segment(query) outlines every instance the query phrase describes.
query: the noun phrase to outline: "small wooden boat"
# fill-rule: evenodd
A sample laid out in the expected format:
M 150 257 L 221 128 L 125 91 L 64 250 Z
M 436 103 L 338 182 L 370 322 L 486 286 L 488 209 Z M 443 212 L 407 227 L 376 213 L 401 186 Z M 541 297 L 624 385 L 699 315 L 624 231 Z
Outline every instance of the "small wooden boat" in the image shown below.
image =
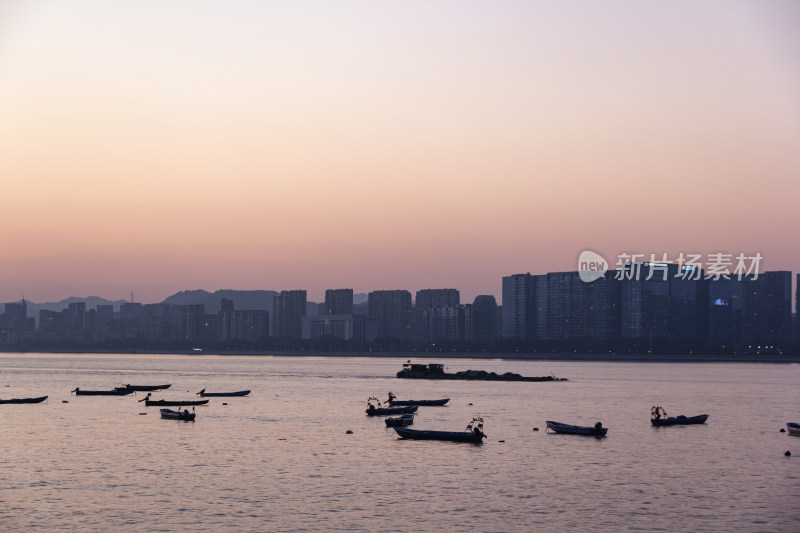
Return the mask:
M 608 429 L 602 427 L 602 423 L 598 422 L 592 427 L 578 426 L 560 423 L 553 421 L 546 421 L 547 429 L 554 431 L 552 432 L 561 433 L 583 435 L 589 436 L 602 437 L 606 435 Z
M 171 386 L 171 384 L 157 385 L 134 385 L 128 384 L 123 387 L 130 389 L 134 391 L 152 391 L 169 389 Z
M 674 417 L 669 417 L 664 409 L 658 405 L 651 408 L 651 424 L 654 426 L 690 425 L 691 424 L 701 424 L 705 423 L 709 415 L 705 414 L 688 417 L 681 415 Z
M 409 406 L 413 405 L 422 406 L 444 406 L 448 401 L 449 403 L 449 398 L 440 399 L 436 400 L 397 400 L 394 394 L 389 392 L 387 401 L 388 405 L 393 406 Z
M 214 393 L 206 392 L 205 388 L 196 394 L 202 397 L 241 397 L 249 395 L 251 391 L 247 390 L 232 392 L 222 392 Z
M 465 430 L 453 432 L 449 431 L 414 430 L 401 427 L 395 427 L 394 430 L 402 439 L 425 440 L 439 440 L 457 442 L 463 442 L 477 444 L 481 444 L 483 440 L 486 436 L 483 432 L 483 418 L 474 418 L 467 426 Z
M 149 399 L 145 400 L 146 406 L 192 406 L 203 405 L 207 404 L 210 400 L 186 400 L 182 401 L 160 400 L 152 400 Z
M 387 427 L 403 427 L 408 426 L 413 424 L 414 420 L 414 414 L 405 414 L 394 418 L 390 417 L 385 419 L 385 423 Z
M 188 410 L 180 411 L 176 411 L 169 409 L 161 409 L 160 412 L 162 418 L 167 419 L 181 420 L 190 421 L 194 421 L 196 416 L 194 412 L 190 413 Z
M 0 404 L 27 404 L 40 403 L 46 400 L 49 396 L 41 396 L 43 397 L 29 398 L 21 398 L 4 400 L 0 399 Z
M 800 424 L 794 423 L 787 423 L 787 430 L 789 434 L 789 435 L 800 436 Z
M 112 390 L 82 390 L 77 388 L 72 391 L 77 395 L 90 395 L 94 396 L 101 395 L 107 395 L 120 396 L 132 394 L 134 391 L 125 387 L 118 387 Z
M 381 402 L 374 397 L 368 398 L 368 406 L 365 412 L 370 416 L 398 415 L 414 413 L 418 410 L 418 406 L 389 407 L 387 408 L 382 407 Z

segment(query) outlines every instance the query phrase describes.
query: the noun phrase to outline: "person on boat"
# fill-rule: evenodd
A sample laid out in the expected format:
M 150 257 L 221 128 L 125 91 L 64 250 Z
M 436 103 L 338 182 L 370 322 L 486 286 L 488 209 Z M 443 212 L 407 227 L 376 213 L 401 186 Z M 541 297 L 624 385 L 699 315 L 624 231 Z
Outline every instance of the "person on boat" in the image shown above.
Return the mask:
M 387 403 L 389 403 L 393 402 L 396 398 L 396 396 L 391 392 L 389 392 L 388 395 Z
M 188 409 L 184 409 L 183 413 L 184 417 L 189 417 L 189 413 Z
M 654 408 L 654 412 L 655 418 L 656 420 L 660 420 L 661 416 L 661 412 L 660 407 L 656 406 Z
M 368 410 L 367 408 L 368 413 L 374 413 L 375 409 L 376 409 L 374 404 L 370 403 L 368 405 Z
M 596 430 L 601 430 L 602 428 L 602 424 L 599 420 L 594 426 Z

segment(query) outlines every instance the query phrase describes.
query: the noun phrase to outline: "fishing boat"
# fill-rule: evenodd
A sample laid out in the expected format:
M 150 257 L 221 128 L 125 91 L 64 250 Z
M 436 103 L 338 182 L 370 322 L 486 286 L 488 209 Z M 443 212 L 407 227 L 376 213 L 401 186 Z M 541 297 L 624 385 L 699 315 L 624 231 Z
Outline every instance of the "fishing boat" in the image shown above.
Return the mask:
M 171 386 L 171 384 L 157 385 L 134 385 L 128 384 L 123 387 L 130 389 L 134 391 L 152 391 L 169 389 Z
M 387 403 L 391 406 L 408 406 L 412 405 L 423 406 L 444 406 L 448 401 L 449 403 L 449 398 L 440 399 L 436 400 L 397 400 L 395 396 L 392 392 L 388 392 L 388 398 Z
M 391 417 L 385 419 L 385 423 L 387 427 L 403 427 L 408 426 L 413 424 L 414 420 L 414 414 L 404 414 L 398 417 Z
M 4 400 L 0 399 L 0 404 L 27 404 L 40 403 L 46 400 L 49 396 L 41 396 L 43 397 L 29 398 L 20 398 Z
M 708 414 L 704 414 L 688 417 L 681 415 L 674 417 L 669 417 L 664 409 L 658 405 L 651 408 L 651 424 L 654 426 L 690 425 L 691 424 L 701 424 L 705 423 L 709 415 Z
M 155 400 L 145 399 L 146 406 L 192 406 L 203 405 L 207 404 L 210 400 L 185 400 L 181 401 L 163 400 Z
M 133 389 L 129 389 L 125 387 L 118 387 L 112 390 L 82 390 L 77 388 L 72 391 L 77 395 L 93 395 L 91 396 L 103 395 L 122 396 L 131 394 L 135 391 Z
M 393 407 L 382 407 L 381 403 L 376 397 L 370 397 L 368 400 L 368 405 L 366 411 L 367 415 L 372 416 L 394 415 L 398 415 L 415 413 L 419 407 L 415 405 L 411 406 Z
M 398 436 L 404 439 L 421 440 L 438 440 L 469 443 L 480 444 L 486 436 L 483 431 L 483 418 L 477 417 L 469 423 L 464 431 L 458 431 L 454 432 L 450 431 L 416 430 L 400 427 L 395 427 L 394 429 Z
M 194 412 L 190 413 L 188 410 L 180 411 L 176 411 L 169 409 L 160 409 L 161 417 L 165 419 L 169 419 L 190 421 L 194 421 L 196 416 Z
M 800 424 L 794 423 L 787 423 L 787 430 L 790 435 L 799 436 L 800 436 Z
M 247 390 L 232 392 L 220 392 L 214 393 L 208 392 L 204 389 L 196 394 L 202 397 L 241 397 L 249 395 L 251 391 Z
M 594 426 L 578 426 L 560 423 L 553 421 L 546 421 L 547 429 L 557 433 L 573 434 L 590 436 L 601 437 L 605 436 L 607 432 L 607 428 L 603 428 L 601 422 L 597 422 Z

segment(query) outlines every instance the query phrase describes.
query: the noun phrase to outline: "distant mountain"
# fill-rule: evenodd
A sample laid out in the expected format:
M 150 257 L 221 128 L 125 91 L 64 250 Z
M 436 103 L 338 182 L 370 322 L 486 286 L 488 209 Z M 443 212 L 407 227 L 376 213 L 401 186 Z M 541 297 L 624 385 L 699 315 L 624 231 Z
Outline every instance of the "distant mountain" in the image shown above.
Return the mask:
M 72 303 L 85 302 L 87 310 L 95 308 L 99 305 L 113 305 L 115 311 L 118 311 L 120 305 L 128 301 L 122 300 L 111 301 L 101 297 L 90 296 L 85 298 L 79 297 L 72 297 L 56 302 L 35 303 L 27 300 L 27 317 L 34 317 L 38 320 L 40 310 L 45 310 L 59 312 L 67 308 Z
M 204 290 L 196 290 L 182 291 L 168 297 L 162 303 L 177 305 L 205 305 L 205 313 L 215 314 L 220 311 L 221 299 L 225 298 L 234 301 L 234 309 L 241 310 L 263 310 L 272 311 L 273 299 L 279 292 L 267 290 L 227 290 L 219 290 L 212 293 Z
M 368 294 L 366 293 L 354 293 L 353 298 L 353 304 L 356 305 L 369 302 L 368 301 Z

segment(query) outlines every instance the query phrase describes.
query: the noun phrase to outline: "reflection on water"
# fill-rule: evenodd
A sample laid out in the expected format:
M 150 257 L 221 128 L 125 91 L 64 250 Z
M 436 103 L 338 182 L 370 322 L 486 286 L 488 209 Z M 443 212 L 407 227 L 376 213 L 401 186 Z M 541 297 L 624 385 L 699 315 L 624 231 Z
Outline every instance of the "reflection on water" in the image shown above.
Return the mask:
M 798 402 L 799 365 L 530 362 L 448 360 L 448 370 L 481 369 L 530 375 L 556 374 L 571 381 L 558 383 L 512 383 L 400 380 L 393 377 L 403 360 L 376 359 L 154 356 L 41 356 L 0 356 L 0 398 L 50 395 L 46 404 L 0 406 L 4 453 L 0 455 L 0 529 L 33 531 L 118 529 L 124 531 L 529 531 L 536 530 L 796 531 L 800 485 L 800 439 L 778 431 L 789 421 L 800 421 Z M 377 417 L 364 416 L 365 400 L 374 394 L 383 400 L 390 389 L 400 398 L 452 398 L 448 407 L 420 407 L 413 428 L 462 430 L 473 416 L 484 416 L 488 438 L 483 445 L 401 440 Z M 127 383 L 144 384 L 173 383 L 172 389 L 152 393 L 155 399 L 192 399 L 204 387 L 210 392 L 252 389 L 250 398 L 211 398 L 208 406 L 198 406 L 195 423 L 160 419 L 158 409 L 136 402 L 147 393 L 118 397 L 75 397 L 69 390 L 110 388 Z M 709 422 L 700 426 L 654 428 L 648 423 L 651 405 L 663 405 L 671 415 L 710 413 Z M 601 421 L 609 430 L 605 439 L 545 433 L 546 419 L 582 425 Z

